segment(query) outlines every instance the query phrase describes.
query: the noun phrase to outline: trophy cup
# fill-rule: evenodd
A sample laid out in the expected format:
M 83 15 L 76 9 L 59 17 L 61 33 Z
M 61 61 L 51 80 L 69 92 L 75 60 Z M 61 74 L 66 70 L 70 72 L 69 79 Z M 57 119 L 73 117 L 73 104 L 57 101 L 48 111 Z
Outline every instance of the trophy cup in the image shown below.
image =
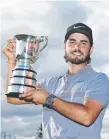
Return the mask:
M 17 63 L 15 67 L 12 72 L 12 76 L 10 80 L 10 85 L 9 83 L 6 95 L 9 97 L 14 97 L 19 98 L 19 94 L 30 91 L 31 90 L 35 88 L 36 84 L 36 74 L 37 74 L 33 69 L 30 64 L 35 63 L 38 58 L 41 51 L 47 46 L 48 42 L 48 38 L 45 36 L 40 36 L 42 37 L 29 35 L 23 34 L 18 34 L 13 37 L 13 38 L 16 42 L 15 52 L 15 56 L 17 60 Z

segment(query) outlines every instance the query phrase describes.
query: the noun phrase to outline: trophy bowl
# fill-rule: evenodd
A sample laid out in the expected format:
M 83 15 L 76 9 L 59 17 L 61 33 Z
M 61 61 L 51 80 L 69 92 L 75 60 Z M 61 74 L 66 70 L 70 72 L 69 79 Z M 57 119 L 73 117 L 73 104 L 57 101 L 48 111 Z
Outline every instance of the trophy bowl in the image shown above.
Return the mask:
M 37 74 L 35 70 L 33 70 L 32 66 L 31 68 L 31 64 L 35 63 L 39 57 L 41 51 L 47 46 L 48 42 L 48 38 L 45 36 L 37 36 L 22 34 L 18 34 L 13 37 L 16 43 L 15 50 L 15 56 L 17 60 L 16 65 L 12 72 L 12 75 L 10 79 L 10 83 L 9 83 L 6 95 L 9 97 L 14 97 L 19 98 L 19 94 L 30 91 L 30 90 L 35 89 L 36 83 L 37 82 L 36 78 L 36 74 Z

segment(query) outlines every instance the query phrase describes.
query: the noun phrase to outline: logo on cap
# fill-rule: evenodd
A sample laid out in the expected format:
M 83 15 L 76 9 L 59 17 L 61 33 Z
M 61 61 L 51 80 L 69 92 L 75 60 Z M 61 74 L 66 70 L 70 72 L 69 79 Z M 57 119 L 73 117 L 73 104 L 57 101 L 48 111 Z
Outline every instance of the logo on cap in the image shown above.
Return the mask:
M 86 28 L 83 26 L 75 26 L 72 28 L 76 29 L 77 28 L 81 28 L 79 27 Z

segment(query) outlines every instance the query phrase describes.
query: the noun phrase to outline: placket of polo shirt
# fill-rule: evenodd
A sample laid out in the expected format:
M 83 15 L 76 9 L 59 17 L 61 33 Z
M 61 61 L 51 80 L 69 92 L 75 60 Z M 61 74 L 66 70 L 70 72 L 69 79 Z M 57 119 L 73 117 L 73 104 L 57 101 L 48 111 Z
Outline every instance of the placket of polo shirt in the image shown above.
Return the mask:
M 68 91 L 68 87 L 71 83 L 72 77 L 73 75 L 70 76 L 66 75 L 66 80 L 65 85 L 63 89 L 64 91 Z

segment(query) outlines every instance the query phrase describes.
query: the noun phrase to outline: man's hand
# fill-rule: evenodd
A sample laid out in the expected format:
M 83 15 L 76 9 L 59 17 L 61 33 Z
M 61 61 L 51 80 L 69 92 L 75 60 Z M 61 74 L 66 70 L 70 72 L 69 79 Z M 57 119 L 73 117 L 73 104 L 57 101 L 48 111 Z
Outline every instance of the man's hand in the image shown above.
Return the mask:
M 31 101 L 36 104 L 42 104 L 43 105 L 44 104 L 46 99 L 49 95 L 49 94 L 46 90 L 41 88 L 38 86 L 35 87 L 37 88 L 30 91 L 19 95 L 19 98 L 25 99 L 26 100 Z

